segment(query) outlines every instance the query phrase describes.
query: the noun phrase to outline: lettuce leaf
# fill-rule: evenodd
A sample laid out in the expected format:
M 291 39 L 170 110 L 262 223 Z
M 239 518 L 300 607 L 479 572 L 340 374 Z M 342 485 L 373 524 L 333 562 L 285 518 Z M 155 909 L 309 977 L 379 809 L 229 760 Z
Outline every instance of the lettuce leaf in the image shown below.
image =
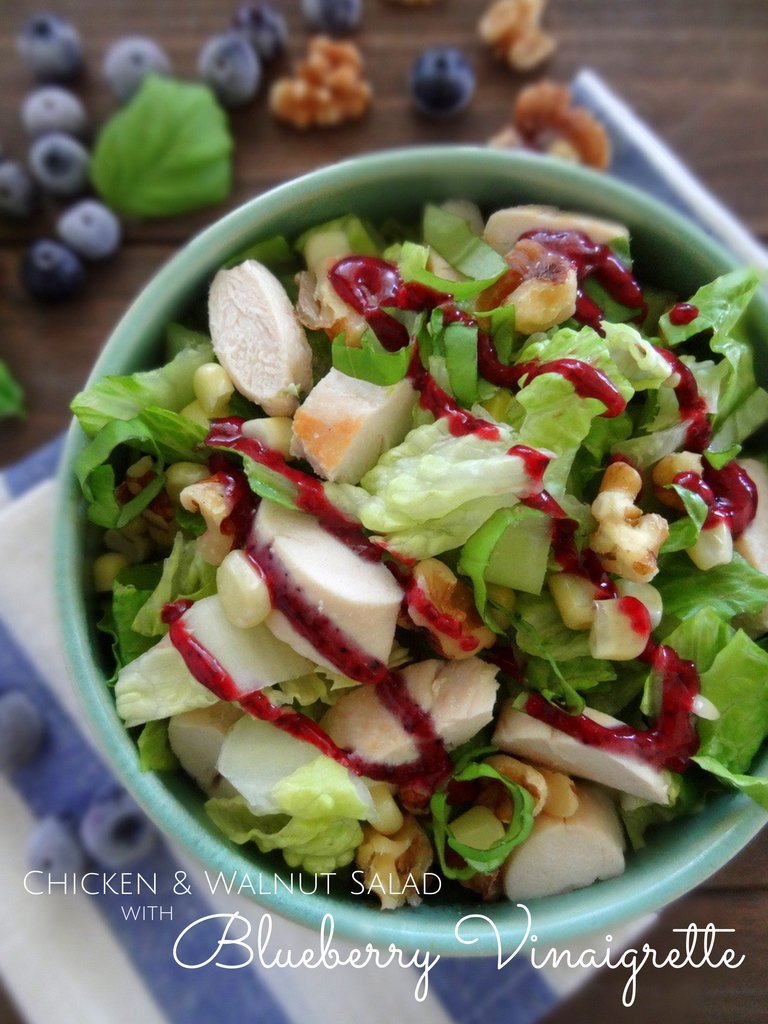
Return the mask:
M 660 329 L 667 344 L 672 348 L 704 331 L 727 335 L 732 331 L 747 308 L 759 285 L 759 275 L 753 270 L 745 267 L 723 275 L 701 287 L 689 300 L 699 311 L 698 316 L 686 325 L 672 325 L 666 312 L 660 319 Z
M 498 278 L 498 272 L 489 278 L 460 281 L 446 279 L 426 269 L 429 253 L 429 248 L 406 241 L 400 248 L 397 257 L 398 268 L 404 281 L 415 281 L 439 291 L 451 294 L 458 302 L 473 299 L 492 284 Z
M 159 720 L 146 723 L 138 738 L 137 743 L 139 754 L 139 765 L 142 772 L 152 771 L 163 772 L 173 771 L 179 768 L 179 762 L 170 745 L 168 738 L 168 720 Z
M 665 619 L 682 619 L 708 608 L 726 619 L 745 613 L 757 613 L 768 603 L 768 578 L 748 564 L 739 554 L 735 553 L 731 562 L 703 572 L 694 566 L 689 557 L 682 552 L 661 557 L 661 570 L 653 583 L 662 595 Z
M 163 562 L 162 573 L 157 585 L 135 616 L 131 627 L 135 632 L 145 637 L 156 637 L 166 634 L 168 627 L 162 620 L 161 615 L 164 605 L 181 597 L 194 601 L 216 592 L 216 568 L 201 558 L 194 540 L 186 540 L 180 532 L 175 538 L 172 549 Z
M 669 806 L 651 803 L 634 798 L 622 798 L 619 805 L 619 811 L 633 849 L 637 851 L 646 845 L 645 833 L 649 827 L 660 825 L 694 814 L 702 807 L 706 790 L 699 780 L 686 773 L 686 775 L 672 775 L 671 793 L 672 801 Z
M 452 830 L 450 805 L 446 787 L 439 790 L 431 797 L 430 808 L 435 846 L 442 872 L 446 877 L 454 879 L 466 879 L 477 873 L 488 873 L 501 866 L 512 851 L 529 837 L 533 827 L 533 797 L 525 788 L 510 780 L 486 763 L 471 762 L 458 765 L 451 780 L 458 783 L 486 779 L 490 779 L 502 784 L 511 798 L 513 813 L 502 838 L 486 849 L 478 849 L 458 840 Z M 463 866 L 457 867 L 446 858 L 446 846 L 461 857 L 464 862 Z
M 510 430 L 500 427 L 501 440 L 489 440 L 472 435 L 454 436 L 445 418 L 413 429 L 401 444 L 385 453 L 374 468 L 364 476 L 356 492 L 359 518 L 367 529 L 382 536 L 388 546 L 407 557 L 424 558 L 461 546 L 497 509 L 515 504 L 519 495 L 530 491 L 530 480 L 522 460 L 506 454 L 515 437 Z
M 768 777 L 747 775 L 730 771 L 722 762 L 713 757 L 705 755 L 696 755 L 692 760 L 703 769 L 713 775 L 729 787 L 737 789 L 762 807 L 768 810 Z
M 423 236 L 425 243 L 436 251 L 452 266 L 465 276 L 477 280 L 494 279 L 509 268 L 502 256 L 475 233 L 465 219 L 440 207 L 430 204 L 425 208 L 423 223 Z
M 120 670 L 115 686 L 116 707 L 118 713 L 129 728 L 159 719 L 165 719 L 192 709 L 210 706 L 218 701 L 211 691 L 197 681 L 189 671 L 182 657 L 166 637 L 157 643 Z
M 383 347 L 373 331 L 365 330 L 359 347 L 348 346 L 345 342 L 343 334 L 334 339 L 331 350 L 332 366 L 348 376 L 364 380 L 377 385 L 386 386 L 396 383 L 403 379 L 408 371 L 411 355 L 410 347 L 404 347 L 394 352 L 390 352 Z
M 572 659 L 590 657 L 589 632 L 569 630 L 563 623 L 554 601 L 548 591 L 536 596 L 523 594 L 519 595 L 516 610 L 516 639 L 518 647 L 524 652 L 558 664 Z
M 113 583 L 111 602 L 98 624 L 98 629 L 112 638 L 112 650 L 115 663 L 115 673 L 109 682 L 112 686 L 118 673 L 122 667 L 140 656 L 155 643 L 155 639 L 142 636 L 133 629 L 133 622 L 139 611 L 151 595 L 159 580 L 162 569 L 161 562 L 125 567 L 116 577 Z
M 370 812 L 370 806 L 363 801 L 356 787 L 351 783 L 349 771 L 332 759 L 321 754 L 277 782 L 272 791 L 281 811 L 292 816 L 306 818 L 326 817 L 365 819 Z
M 492 610 L 487 607 L 487 583 L 494 583 L 514 589 L 536 594 L 541 591 L 546 571 L 550 546 L 550 518 L 539 511 L 518 504 L 512 507 L 498 510 L 469 538 L 462 549 L 458 565 L 459 572 L 469 577 L 473 586 L 476 607 L 488 625 L 497 632 L 502 632 Z
M 192 420 L 164 409 L 148 407 L 132 420 L 115 419 L 107 423 L 78 455 L 75 464 L 75 472 L 88 505 L 88 517 L 94 523 L 109 528 L 121 528 L 130 522 L 153 501 L 163 488 L 165 481 L 165 462 L 188 461 L 204 461 L 200 447 L 206 436 L 206 428 Z M 153 477 L 139 493 L 122 504 L 116 495 L 117 477 L 114 463 L 125 455 L 123 445 L 130 451 L 140 452 L 154 456 Z
M 663 553 L 673 552 L 688 549 L 696 543 L 703 525 L 707 518 L 709 509 L 702 497 L 687 488 L 672 483 L 666 488 L 674 490 L 684 505 L 686 515 L 670 524 L 669 535 L 661 549 Z
M 149 371 L 142 371 L 126 376 L 106 376 L 75 396 L 71 404 L 71 410 L 87 435 L 93 436 L 109 422 L 115 420 L 131 420 L 149 406 L 177 412 L 194 400 L 193 377 L 198 367 L 213 359 L 213 350 L 208 340 L 198 340 L 195 344 L 185 346 L 165 365 Z M 194 339 L 203 339 L 202 335 L 193 334 Z
M 316 874 L 329 873 L 350 863 L 363 838 L 362 830 L 357 819 L 324 817 L 314 819 L 290 817 L 286 815 L 253 815 L 244 798 L 238 796 L 227 798 L 214 798 L 205 803 L 205 810 L 216 826 L 233 842 L 241 845 L 253 841 L 262 852 L 281 851 L 286 862 L 290 867 L 301 868 Z
M 700 719 L 696 727 L 702 742 L 697 756 L 713 758 L 733 773 L 747 772 L 752 760 L 768 733 L 768 652 L 764 651 L 739 629 L 715 656 L 710 667 L 700 674 L 702 694 L 718 708 L 721 717 L 714 721 Z

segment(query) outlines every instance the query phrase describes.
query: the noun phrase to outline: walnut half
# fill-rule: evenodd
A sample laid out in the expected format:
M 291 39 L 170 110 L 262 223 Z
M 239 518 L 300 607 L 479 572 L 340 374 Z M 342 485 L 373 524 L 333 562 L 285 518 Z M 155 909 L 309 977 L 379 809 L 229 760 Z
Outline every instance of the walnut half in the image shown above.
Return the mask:
M 306 59 L 298 63 L 293 76 L 278 79 L 272 87 L 269 99 L 270 110 L 279 119 L 301 129 L 316 127 L 334 127 L 348 121 L 360 118 L 368 108 L 372 94 L 370 85 L 363 77 L 363 62 L 359 49 L 354 43 L 337 41 L 325 36 L 317 36 L 310 40 Z
M 604 475 L 598 495 L 590 508 L 598 524 L 597 530 L 591 535 L 590 546 L 598 556 L 604 569 L 625 579 L 637 582 L 650 582 L 658 572 L 657 559 L 660 548 L 669 535 L 669 528 L 666 518 L 655 513 L 645 514 L 634 503 L 642 487 L 642 479 L 639 473 L 627 463 L 621 461 L 610 464 Z
M 556 47 L 556 39 L 540 27 L 546 0 L 497 0 L 488 9 L 480 20 L 478 28 L 481 39 L 492 47 L 516 71 L 529 71 L 551 56 Z
M 364 827 L 364 839 L 356 852 L 356 866 L 362 870 L 366 891 L 375 894 L 380 900 L 382 909 L 394 909 L 406 902 L 413 905 L 422 902 L 420 893 L 425 874 L 433 860 L 433 850 L 429 838 L 412 815 L 406 814 L 402 825 L 394 834 L 384 835 L 367 823 Z

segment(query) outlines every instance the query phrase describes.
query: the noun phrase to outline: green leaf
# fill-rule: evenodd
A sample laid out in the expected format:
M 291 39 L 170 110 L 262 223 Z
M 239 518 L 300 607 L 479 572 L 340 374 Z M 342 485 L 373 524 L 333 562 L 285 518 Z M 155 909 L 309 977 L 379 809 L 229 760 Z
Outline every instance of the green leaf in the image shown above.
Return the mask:
M 477 400 L 478 379 L 477 360 L 477 346 L 478 328 L 458 323 L 448 325 L 443 334 L 443 342 L 446 364 L 451 392 L 458 402 L 466 407 L 471 407 Z
M 399 269 L 404 282 L 415 281 L 441 292 L 450 294 L 456 301 L 470 300 L 474 298 L 496 281 L 498 273 L 484 279 L 473 279 L 458 281 L 443 278 L 427 270 L 426 266 L 430 250 L 425 246 L 407 242 L 400 247 L 397 260 Z
M 203 443 L 208 432 L 206 428 L 196 421 L 169 410 L 157 407 L 147 407 L 131 422 L 145 426 L 153 441 L 154 449 L 165 462 L 170 464 L 177 461 L 206 462 L 208 453 L 203 449 Z
M 93 436 L 108 423 L 114 420 L 131 420 L 147 407 L 156 407 L 177 412 L 194 400 L 193 377 L 198 367 L 213 359 L 213 351 L 208 338 L 173 323 L 168 329 L 169 343 L 172 349 L 182 345 L 171 360 L 161 367 L 124 376 L 106 376 L 76 396 L 71 403 L 71 409 L 86 434 Z
M 130 421 L 114 420 L 101 429 L 97 435 L 78 455 L 75 462 L 75 472 L 88 506 L 87 514 L 91 522 L 104 527 L 120 529 L 131 521 L 150 504 L 163 488 L 165 480 L 162 463 L 156 464 L 153 478 L 138 494 L 125 503 L 120 503 L 115 495 L 116 483 L 115 469 L 108 461 L 116 450 L 125 444 L 158 457 L 157 447 L 150 429 L 137 420 Z
M 360 488 L 352 489 L 359 499 L 356 511 L 363 525 L 372 532 L 383 535 L 392 549 L 408 557 L 425 558 L 460 546 L 499 508 L 516 504 L 516 495 L 528 492 L 531 482 L 522 459 L 509 456 L 508 449 L 516 438 L 507 428 L 500 427 L 500 439 L 493 440 L 472 435 L 454 436 L 446 419 L 414 428 L 399 445 L 385 453 L 374 468 L 363 477 Z
M 663 553 L 685 550 L 693 546 L 697 540 L 708 515 L 709 509 L 702 497 L 689 489 L 673 483 L 664 488 L 674 490 L 684 505 L 686 516 L 670 524 L 669 534 L 661 549 Z
M 182 597 L 194 601 L 216 593 L 216 569 L 200 557 L 195 540 L 186 540 L 180 533 L 175 536 L 172 549 L 162 564 L 162 573 L 154 589 L 135 616 L 132 627 L 135 632 L 146 637 L 156 637 L 164 635 L 168 629 L 161 617 L 163 606 Z
M 469 577 L 472 582 L 477 609 L 491 628 L 502 632 L 491 609 L 487 608 L 487 584 L 492 583 L 531 593 L 539 593 L 544 581 L 550 546 L 550 518 L 539 511 L 520 505 L 503 508 L 494 513 L 463 545 L 458 565 L 459 572 Z
M 21 417 L 24 413 L 24 401 L 22 388 L 13 377 L 4 361 L 0 359 L 0 418 L 16 416 Z
M 502 784 L 512 798 L 513 814 L 503 837 L 486 850 L 476 849 L 457 840 L 451 827 L 448 795 L 445 788 L 438 790 L 431 798 L 430 807 L 435 845 L 443 875 L 453 879 L 466 879 L 477 873 L 487 873 L 501 866 L 513 850 L 528 838 L 533 827 L 533 797 L 526 789 L 508 779 L 488 764 L 472 762 L 451 777 L 458 782 L 469 782 L 479 779 L 491 779 Z M 466 864 L 464 868 L 456 868 L 446 862 L 446 846 L 462 857 Z
M 115 578 L 110 605 L 98 625 L 99 630 L 111 636 L 113 653 L 115 661 L 115 674 L 109 682 L 112 686 L 120 669 L 140 656 L 155 643 L 155 639 L 142 636 L 133 629 L 134 619 L 156 586 L 161 574 L 161 562 L 125 567 Z
M 188 212 L 225 200 L 231 189 L 231 151 L 233 146 L 225 115 L 210 89 L 203 85 L 181 82 L 151 74 L 128 104 L 111 117 L 98 136 L 91 163 L 91 177 L 96 190 L 110 207 L 125 215 L 139 217 L 164 217 Z
M 333 367 L 350 377 L 361 379 L 380 386 L 387 386 L 398 382 L 404 378 L 407 372 L 412 350 L 407 346 L 394 352 L 386 351 L 372 331 L 366 330 L 362 337 L 360 347 L 346 346 L 343 336 L 338 336 L 333 342 L 331 351 Z
M 701 781 L 688 775 L 673 775 L 671 789 L 672 803 L 668 806 L 648 802 L 633 798 L 623 798 L 619 805 L 620 814 L 630 840 L 633 850 L 639 850 L 646 845 L 645 834 L 648 828 L 667 823 L 696 813 L 703 805 L 706 787 L 702 786 Z
M 574 658 L 590 657 L 589 632 L 570 630 L 565 626 L 553 600 L 547 591 L 539 595 L 519 594 L 516 610 L 517 643 L 522 651 L 558 664 Z
M 725 784 L 740 791 L 749 797 L 764 809 L 768 810 L 768 777 L 747 775 L 729 771 L 722 762 L 710 756 L 704 755 L 697 755 L 692 758 L 701 768 L 715 776 Z
M 179 768 L 179 762 L 170 745 L 168 738 L 168 720 L 158 720 L 147 723 L 143 728 L 138 738 L 137 742 L 139 753 L 139 765 L 142 772 L 152 771 L 161 772 L 170 772 Z
M 728 273 L 699 288 L 689 301 L 700 312 L 694 320 L 684 325 L 672 325 L 667 312 L 660 319 L 659 326 L 668 346 L 673 347 L 704 331 L 726 334 L 731 332 L 747 308 L 759 284 L 759 276 L 753 269 L 745 268 Z
M 714 721 L 699 719 L 697 727 L 701 742 L 697 755 L 715 758 L 730 771 L 738 773 L 747 771 L 753 758 L 768 733 L 768 652 L 764 651 L 742 631 L 738 631 L 716 655 L 709 669 L 700 675 L 702 695 L 712 701 L 721 715 Z
M 665 617 L 684 619 L 703 609 L 709 608 L 726 620 L 743 613 L 757 613 L 768 604 L 768 577 L 752 567 L 736 552 L 731 562 L 703 572 L 695 567 L 688 556 L 683 553 L 676 553 L 669 556 L 662 556 L 661 571 L 653 583 L 662 595 Z
M 356 849 L 364 838 L 358 820 L 351 818 L 292 818 L 287 815 L 267 815 L 257 816 L 252 813 L 243 797 L 212 798 L 205 805 L 206 812 L 217 827 L 233 842 L 241 845 L 253 841 L 262 852 L 281 850 L 288 866 L 319 874 L 329 873 L 348 864 L 353 860 Z
M 498 253 L 473 231 L 465 219 L 432 204 L 425 207 L 423 225 L 423 237 L 426 244 L 434 249 L 452 266 L 467 277 L 479 280 L 494 279 L 509 268 L 502 256 Z

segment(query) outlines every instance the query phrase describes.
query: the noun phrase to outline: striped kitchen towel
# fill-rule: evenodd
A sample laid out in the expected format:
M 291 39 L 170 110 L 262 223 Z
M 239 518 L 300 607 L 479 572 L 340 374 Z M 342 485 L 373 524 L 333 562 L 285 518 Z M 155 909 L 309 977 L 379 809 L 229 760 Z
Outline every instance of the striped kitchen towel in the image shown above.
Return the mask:
M 91 803 L 117 787 L 83 722 L 64 667 L 53 604 L 51 570 L 54 485 L 51 479 L 62 443 L 58 439 L 0 475 L 0 692 L 20 688 L 32 694 L 45 719 L 46 742 L 34 761 L 0 782 L 0 977 L 24 1019 L 32 1024 L 222 1024 L 257 1021 L 261 1024 L 317 1024 L 363 1020 L 384 1024 L 394 1019 L 425 1024 L 533 1024 L 590 976 L 590 969 L 535 969 L 521 956 L 500 971 L 494 959 L 442 959 L 430 972 L 428 993 L 418 988 L 423 967 L 312 969 L 254 963 L 241 970 L 185 970 L 173 961 L 170 947 L 186 925 L 209 915 L 238 913 L 255 924 L 262 914 L 254 903 L 219 891 L 213 896 L 200 870 L 170 840 L 158 840 L 153 851 L 129 869 L 165 882 L 183 878 L 180 890 L 153 897 L 123 893 L 32 895 L 24 889 L 27 839 L 36 819 L 54 814 L 76 824 Z M 614 173 L 682 210 L 727 244 L 739 258 L 754 265 L 768 266 L 765 251 L 592 72 L 582 72 L 573 84 L 577 101 L 594 109 L 609 126 L 615 145 Z M 318 949 L 318 934 L 271 915 L 271 933 L 264 953 L 267 964 L 281 953 Z M 201 962 L 210 953 L 218 919 L 210 921 L 210 929 L 191 932 L 184 958 L 187 963 Z M 614 938 L 616 947 L 629 942 L 649 925 L 646 919 Z M 352 946 L 334 938 L 333 944 L 343 959 Z

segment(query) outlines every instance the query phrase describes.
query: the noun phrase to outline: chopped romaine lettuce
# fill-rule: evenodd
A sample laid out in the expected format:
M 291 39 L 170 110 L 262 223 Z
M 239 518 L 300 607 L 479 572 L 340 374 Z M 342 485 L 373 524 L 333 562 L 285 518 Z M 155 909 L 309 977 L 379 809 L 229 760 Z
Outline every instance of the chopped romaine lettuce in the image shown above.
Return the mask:
M 170 745 L 168 737 L 168 720 L 158 720 L 149 722 L 145 725 L 140 734 L 137 741 L 140 768 L 142 772 L 150 771 L 167 772 L 176 770 L 179 766 L 179 762 Z
M 428 205 L 424 211 L 423 232 L 425 243 L 430 246 L 453 267 L 467 277 L 478 280 L 495 279 L 508 268 L 502 256 L 475 233 L 465 219 L 438 206 Z
M 164 638 L 120 670 L 115 686 L 117 712 L 129 728 L 159 719 L 165 719 L 177 714 L 214 704 L 218 700 L 211 691 L 197 681 L 189 671 L 182 657 L 168 639 Z
M 279 849 L 288 865 L 317 874 L 326 874 L 348 865 L 354 858 L 355 851 L 362 841 L 363 833 L 358 821 L 352 818 L 337 819 L 325 817 L 317 819 L 297 818 L 282 814 L 262 816 L 254 815 L 242 797 L 210 799 L 205 806 L 206 812 L 219 829 L 233 842 L 240 844 L 253 842 L 265 853 Z
M 685 553 L 676 553 L 662 557 L 660 574 L 654 581 L 654 586 L 661 592 L 666 620 L 684 619 L 703 609 L 709 608 L 728 619 L 744 613 L 757 613 L 768 604 L 768 577 L 752 567 L 736 552 L 731 562 L 703 572 L 696 567 Z
M 194 540 L 185 540 L 180 532 L 174 539 L 173 548 L 163 563 L 162 574 L 156 587 L 137 613 L 132 625 L 134 631 L 146 637 L 156 637 L 165 634 L 168 628 L 161 616 L 164 605 L 180 598 L 195 600 L 216 593 L 216 569 L 200 556 Z
M 193 335 L 198 341 L 183 348 L 165 365 L 156 369 L 138 372 L 127 376 L 106 376 L 76 396 L 71 403 L 71 409 L 85 432 L 91 437 L 112 420 L 131 420 L 149 405 L 177 413 L 195 399 L 192 383 L 195 369 L 214 358 L 210 343 L 199 335 Z

